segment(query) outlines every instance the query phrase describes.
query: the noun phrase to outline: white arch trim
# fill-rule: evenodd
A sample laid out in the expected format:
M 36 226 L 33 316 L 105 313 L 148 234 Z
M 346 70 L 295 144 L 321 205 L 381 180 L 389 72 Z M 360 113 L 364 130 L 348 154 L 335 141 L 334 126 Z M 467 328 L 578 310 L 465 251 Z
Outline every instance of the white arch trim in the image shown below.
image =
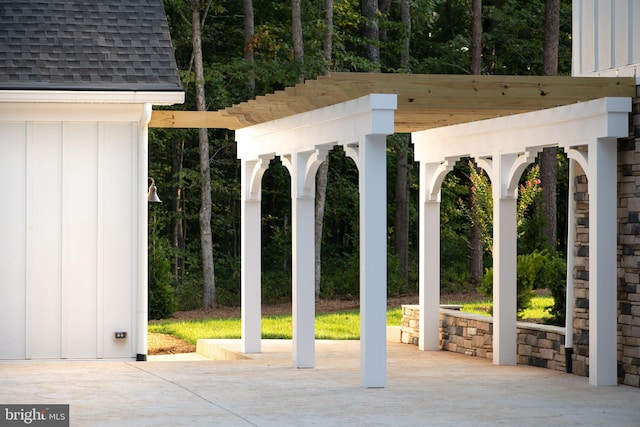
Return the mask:
M 631 98 L 602 98 L 587 102 L 505 117 L 427 130 L 413 133 L 412 140 L 415 145 L 415 158 L 422 166 L 437 164 L 449 158 L 469 156 L 479 160 L 479 164 L 487 170 L 494 183 L 499 182 L 501 191 L 494 191 L 494 325 L 493 359 L 496 365 L 516 364 L 516 297 L 515 271 L 516 249 L 515 210 L 517 182 L 522 171 L 545 146 L 559 146 L 565 148 L 569 155 L 583 166 L 589 177 L 590 243 L 590 350 L 590 383 L 596 385 L 609 385 L 616 384 L 616 274 L 616 201 L 616 139 L 628 136 L 628 114 L 631 110 Z M 433 209 L 422 209 L 434 203 L 422 203 L 421 214 L 428 212 L 430 219 L 421 218 L 420 247 L 425 248 L 425 241 L 439 241 L 439 221 L 435 221 Z M 431 288 L 440 285 L 420 274 L 420 294 L 437 295 L 439 291 Z M 420 343 L 434 343 L 439 331 L 434 326 L 427 330 L 420 329 Z M 422 317 L 427 309 L 425 299 L 421 295 L 420 302 Z M 429 195 L 436 194 L 440 189 L 428 187 Z M 577 146 L 588 146 L 588 153 L 577 150 Z M 435 306 L 432 301 L 427 308 L 432 311 Z

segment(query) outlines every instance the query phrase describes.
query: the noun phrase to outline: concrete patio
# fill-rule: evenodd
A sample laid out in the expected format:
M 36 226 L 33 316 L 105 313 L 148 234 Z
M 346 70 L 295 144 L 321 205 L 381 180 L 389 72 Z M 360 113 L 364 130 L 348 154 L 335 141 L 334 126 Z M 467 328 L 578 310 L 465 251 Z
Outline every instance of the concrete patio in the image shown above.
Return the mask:
M 262 340 L 263 352 L 242 360 L 212 360 L 196 354 L 152 356 L 148 362 L 91 360 L 83 361 L 0 361 L 0 404 L 70 404 L 71 426 L 189 426 L 193 425 L 236 426 L 421 426 L 543 426 L 640 426 L 640 389 L 626 386 L 596 387 L 589 385 L 587 378 L 526 366 L 495 366 L 488 361 L 447 352 L 420 352 L 416 346 L 388 343 L 388 386 L 381 389 L 360 388 L 360 355 L 358 341 L 316 341 L 317 368 L 311 369 L 292 368 L 291 340 Z M 240 348 L 240 341 L 219 341 L 231 355 Z

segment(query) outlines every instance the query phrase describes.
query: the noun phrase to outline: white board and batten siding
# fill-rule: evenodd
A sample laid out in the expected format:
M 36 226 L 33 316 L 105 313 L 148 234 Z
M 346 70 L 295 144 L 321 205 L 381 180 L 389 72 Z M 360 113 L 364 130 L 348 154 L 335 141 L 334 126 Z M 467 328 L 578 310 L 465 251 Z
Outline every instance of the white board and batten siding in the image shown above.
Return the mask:
M 143 105 L 0 104 L 0 180 L 3 196 L 0 215 L 0 359 L 75 358 L 127 358 L 135 356 L 136 326 L 137 240 L 137 197 L 144 196 L 137 186 L 138 127 Z M 125 340 L 113 339 L 116 331 L 128 332 Z
M 573 45 L 572 50 L 573 54 L 572 71 L 573 76 L 601 76 L 640 77 L 640 0 L 573 0 L 572 16 L 573 28 L 572 33 Z

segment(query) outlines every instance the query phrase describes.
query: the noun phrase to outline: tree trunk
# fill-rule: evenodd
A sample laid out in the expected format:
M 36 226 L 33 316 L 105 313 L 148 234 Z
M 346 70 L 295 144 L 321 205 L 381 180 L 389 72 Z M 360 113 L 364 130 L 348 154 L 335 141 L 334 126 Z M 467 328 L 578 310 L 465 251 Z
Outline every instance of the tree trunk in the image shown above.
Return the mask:
M 545 215 L 547 220 L 542 232 L 551 248 L 555 249 L 557 240 L 557 201 L 556 197 L 557 187 L 557 147 L 549 147 L 544 149 L 540 156 L 540 167 L 541 183 L 543 191 Z M 545 17 L 545 32 L 543 62 L 543 75 L 550 76 L 557 75 L 558 59 L 560 0 L 546 0 Z
M 333 27 L 333 0 L 324 0 L 325 13 L 325 17 L 324 22 L 325 22 L 324 43 L 323 50 L 325 63 L 323 73 L 327 75 L 331 66 L 332 62 L 332 49 Z
M 469 246 L 470 256 L 469 260 L 471 279 L 473 284 L 477 284 L 481 281 L 483 274 L 483 260 L 484 250 L 481 237 L 482 237 L 481 228 L 477 220 L 476 220 L 478 213 L 478 205 L 471 200 L 469 202 L 469 208 L 471 217 L 475 219 L 471 221 L 471 232 Z M 472 167 L 478 170 L 474 161 Z
M 543 75 L 548 76 L 552 76 L 557 75 L 558 61 L 559 31 L 560 9 L 560 0 L 546 0 L 545 13 L 545 31 L 543 59 Z
M 389 15 L 390 11 L 391 4 L 391 0 L 378 0 L 378 9 L 381 15 L 387 19 Z M 380 41 L 387 41 L 388 37 L 387 30 L 384 24 L 381 26 L 379 26 L 379 37 Z
M 243 0 L 244 22 L 244 46 L 243 53 L 244 59 L 250 63 L 251 70 L 249 74 L 249 78 L 247 84 L 247 88 L 250 97 L 253 97 L 255 93 L 255 74 L 254 67 L 255 63 L 254 58 L 254 13 L 252 0 Z
M 304 53 L 302 29 L 301 10 L 301 0 L 291 0 L 292 18 L 292 24 L 293 46 L 294 61 L 295 61 L 298 67 L 299 77 L 298 79 L 300 83 L 304 83 Z
M 398 135 L 396 142 L 397 167 L 396 180 L 396 193 L 395 232 L 395 253 L 398 258 L 399 266 L 403 279 L 405 290 L 408 286 L 409 282 L 408 276 L 409 264 L 409 256 L 408 252 L 409 240 L 409 215 L 408 172 L 408 153 L 409 139 L 408 135 Z
M 184 259 L 185 239 L 182 201 L 182 189 L 179 177 L 183 167 L 184 147 L 185 142 L 184 138 L 172 138 L 172 186 L 174 198 L 173 210 L 175 214 L 175 218 L 173 224 L 173 236 L 172 240 L 174 251 L 173 274 L 175 283 L 179 285 L 183 285 L 184 273 Z
M 472 7 L 472 38 L 471 61 L 471 74 L 480 76 L 482 69 L 482 0 L 473 0 Z M 472 283 L 477 284 L 481 281 L 483 274 L 483 256 L 484 252 L 481 237 L 481 232 L 480 227 L 476 220 L 471 222 L 471 232 L 469 244 L 469 255 L 470 271 Z M 477 207 L 474 203 L 470 201 L 470 212 L 472 217 L 475 218 L 477 214 Z
M 399 0 L 399 8 L 402 25 L 402 48 L 400 58 L 400 64 L 404 73 L 411 73 L 410 58 L 411 25 L 411 9 L 409 0 Z
M 323 227 L 326 197 L 329 158 L 328 155 L 326 159 L 320 166 L 316 175 L 316 191 L 315 220 L 315 297 L 318 301 L 320 294 L 321 272 L 322 266 L 321 259 Z M 332 46 L 333 24 L 333 0 L 325 0 L 325 32 L 323 52 L 324 52 L 324 74 L 327 75 L 329 71 L 329 67 L 332 61 Z
M 322 240 L 324 215 L 326 200 L 327 179 L 328 173 L 329 157 L 327 156 L 326 160 L 321 164 L 317 172 L 316 179 L 316 195 L 315 218 L 315 295 L 317 301 L 320 294 L 321 270 L 321 258 Z
M 472 283 L 476 285 L 480 283 L 483 275 L 483 246 L 482 244 L 480 226 L 476 223 L 472 221 L 471 228 L 471 233 L 469 246 L 470 254 L 470 271 Z M 470 208 L 471 215 L 473 216 L 477 215 L 477 206 L 473 203 L 471 203 Z
M 482 68 L 482 0 L 473 0 L 472 5 L 472 39 L 471 46 L 472 44 L 471 53 L 471 74 L 480 76 Z
M 369 60 L 378 72 L 380 69 L 379 32 L 378 21 L 378 14 L 379 12 L 377 0 L 361 0 L 361 7 L 362 15 L 364 19 L 363 36 L 367 42 L 365 46 L 364 56 Z
M 213 256 L 213 247 L 211 225 L 211 187 L 208 132 L 207 128 L 201 128 L 199 132 L 200 166 L 201 170 L 201 207 L 199 217 L 202 252 L 203 284 L 203 308 L 212 308 L 215 304 L 215 282 Z M 196 106 L 198 111 L 206 111 L 205 88 L 201 36 L 201 0 L 191 0 L 192 14 L 192 36 L 196 83 Z

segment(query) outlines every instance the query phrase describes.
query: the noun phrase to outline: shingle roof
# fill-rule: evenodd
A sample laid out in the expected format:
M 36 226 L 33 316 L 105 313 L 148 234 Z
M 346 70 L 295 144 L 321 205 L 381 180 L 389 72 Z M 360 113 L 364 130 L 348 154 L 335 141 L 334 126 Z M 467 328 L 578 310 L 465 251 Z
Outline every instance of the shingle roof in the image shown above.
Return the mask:
M 43 90 L 109 90 L 132 91 L 181 91 L 180 81 L 163 6 L 162 0 L 0 0 L 0 89 Z

